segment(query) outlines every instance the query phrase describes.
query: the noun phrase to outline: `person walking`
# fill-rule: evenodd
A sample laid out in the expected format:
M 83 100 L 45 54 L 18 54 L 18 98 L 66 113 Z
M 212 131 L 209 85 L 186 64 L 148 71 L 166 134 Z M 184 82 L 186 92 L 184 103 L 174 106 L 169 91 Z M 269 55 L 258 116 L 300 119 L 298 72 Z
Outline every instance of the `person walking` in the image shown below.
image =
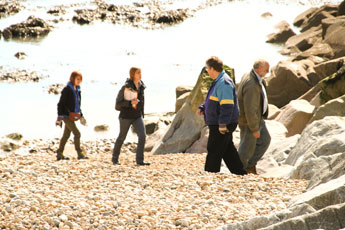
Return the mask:
M 212 56 L 206 62 L 206 69 L 213 81 L 211 86 L 207 94 L 206 99 L 204 104 L 200 105 L 197 114 L 200 115 L 204 114 L 205 121 L 209 128 L 209 137 L 207 145 L 207 153 L 205 165 L 205 171 L 212 172 L 220 172 L 222 158 L 230 171 L 230 172 L 234 174 L 242 175 L 246 174 L 236 149 L 233 143 L 233 133 L 237 126 L 239 112 L 235 85 L 229 76 L 223 69 L 223 62 L 217 57 Z
M 256 164 L 262 157 L 268 148 L 271 140 L 271 138 L 266 126 L 264 119 L 268 117 L 268 102 L 266 90 L 266 86 L 263 79 L 269 71 L 269 64 L 266 60 L 260 59 L 254 62 L 253 68 L 250 72 L 242 77 L 238 90 L 238 98 L 240 111 L 239 120 L 240 135 L 239 154 L 245 170 L 249 173 L 257 174 L 256 169 Z
M 69 160 L 69 158 L 63 155 L 65 145 L 70 136 L 71 132 L 73 133 L 74 137 L 74 141 L 75 149 L 78 155 L 78 159 L 89 159 L 82 150 L 80 146 L 80 142 L 81 134 L 75 122 L 80 119 L 81 124 L 86 125 L 86 121 L 81 111 L 81 94 L 80 87 L 82 80 L 82 75 L 79 71 L 75 71 L 71 73 L 70 80 L 67 85 L 62 91 L 57 107 L 58 112 L 58 116 L 56 124 L 62 127 L 62 120 L 65 125 L 64 133 L 60 141 L 59 147 L 57 151 L 57 160 Z
M 112 159 L 113 165 L 120 165 L 119 161 L 119 157 L 122 145 L 127 135 L 129 129 L 132 124 L 138 136 L 138 143 L 136 153 L 136 162 L 138 166 L 150 165 L 150 163 L 144 161 L 144 149 L 146 138 L 146 132 L 144 123 L 143 119 L 144 115 L 144 91 L 146 87 L 141 79 L 142 77 L 141 73 L 141 69 L 136 67 L 132 67 L 129 72 L 130 77 L 122 87 L 118 93 L 116 100 L 115 110 L 120 111 L 119 117 L 120 125 L 120 131 L 115 143 L 113 151 Z

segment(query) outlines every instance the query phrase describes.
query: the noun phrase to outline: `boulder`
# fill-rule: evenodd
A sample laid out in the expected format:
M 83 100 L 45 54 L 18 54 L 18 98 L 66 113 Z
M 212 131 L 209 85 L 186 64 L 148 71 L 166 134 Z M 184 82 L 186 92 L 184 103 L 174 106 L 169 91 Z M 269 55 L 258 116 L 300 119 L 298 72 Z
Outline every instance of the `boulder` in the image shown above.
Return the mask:
M 177 99 L 182 95 L 186 93 L 190 93 L 193 89 L 193 86 L 181 85 L 177 87 L 176 88 L 176 99 Z
M 326 4 L 322 6 L 317 10 L 311 14 L 307 20 L 303 22 L 304 23 L 300 26 L 301 28 L 301 32 L 307 31 L 309 29 L 313 27 L 317 26 L 321 24 L 322 19 L 327 18 L 331 18 L 335 16 L 338 9 L 338 5 L 332 4 Z
M 300 53 L 294 58 L 293 57 L 293 61 L 296 61 L 305 59 L 311 56 L 316 56 L 329 59 L 333 57 L 334 56 L 334 52 L 330 45 L 326 44 L 328 43 L 321 42 L 317 42 L 310 48 Z
M 338 9 L 337 16 L 340 16 L 345 15 L 345 1 L 342 1 L 339 6 Z
M 6 152 L 8 152 L 19 149 L 21 146 L 19 142 L 10 138 L 0 138 L 0 150 L 2 150 Z
M 324 79 L 319 83 L 321 90 L 319 96 L 321 104 L 323 104 L 330 100 L 337 98 L 345 94 L 345 65 L 343 65 L 337 72 L 328 77 Z
M 321 41 L 322 39 L 322 26 L 320 25 L 316 27 L 314 27 L 304 32 L 297 35 L 291 37 L 285 42 L 285 46 L 288 48 L 293 49 L 290 47 L 297 47 L 299 51 L 304 51 L 310 48 L 317 42 Z
M 314 112 L 312 117 L 309 122 L 310 123 L 314 122 L 312 121 L 320 120 L 327 116 L 340 116 L 345 117 L 345 95 L 344 95 L 340 97 L 329 101 L 326 103 L 322 105 Z
M 338 17 L 326 18 L 321 21 L 322 25 L 322 38 L 324 39 L 328 28 L 332 25 L 338 23 L 339 25 L 343 24 L 345 20 L 345 16 L 340 16 Z
M 345 175 L 341 176 L 336 179 L 331 180 L 326 183 L 321 184 L 314 188 L 291 199 L 288 206 L 291 207 L 301 204 L 308 204 L 314 208 L 314 209 L 319 210 L 332 205 L 341 204 L 345 202 L 345 195 L 344 197 L 345 189 Z
M 203 116 L 197 116 L 196 113 L 200 104 L 204 103 L 207 92 L 212 82 L 212 80 L 209 76 L 207 72 L 205 66 L 201 72 L 199 76 L 198 80 L 192 91 L 190 95 L 182 107 L 178 112 L 175 117 L 164 136 L 160 139 L 152 150 L 152 154 L 157 154 L 176 153 L 185 152 L 188 147 L 189 147 L 200 137 L 201 131 L 205 124 Z M 224 66 L 225 71 L 234 79 L 234 70 L 225 65 Z
M 47 35 L 51 30 L 51 26 L 48 24 L 43 20 L 34 16 L 30 16 L 26 21 L 18 24 L 12 25 L 8 27 L 3 30 L 3 35 L 5 39 L 20 38 L 30 38 L 28 37 L 34 38 L 41 37 Z
M 282 111 L 276 106 L 271 104 L 267 105 L 269 106 L 269 112 L 267 120 L 268 118 L 268 120 L 272 120 L 276 118 L 279 114 Z
M 272 139 L 272 142 L 269 147 L 264 156 L 271 156 L 276 162 L 281 163 L 285 161 L 288 156 L 290 152 L 295 146 L 300 136 L 301 135 L 297 134 L 295 135 L 284 139 L 278 140 Z
M 319 9 L 315 7 L 312 8 L 309 8 L 309 9 L 305 11 L 300 14 L 294 19 L 293 24 L 294 26 L 299 27 L 315 12 Z
M 175 114 L 172 112 L 165 112 L 163 113 L 151 113 L 145 114 L 144 122 L 146 130 L 146 134 L 149 135 L 150 135 L 157 131 L 158 129 L 165 128 L 171 123 L 173 118 Z
M 177 113 L 181 108 L 186 101 L 190 94 L 190 92 L 187 92 L 183 94 L 177 98 L 175 105 L 175 113 Z
M 334 59 L 324 62 L 323 62 L 319 64 L 314 67 L 315 72 L 320 76 L 320 79 L 324 79 L 325 77 L 329 76 L 337 71 L 337 68 L 339 61 L 344 60 L 345 62 L 345 57 L 342 57 Z
M 209 130 L 208 126 L 206 126 L 202 129 L 201 133 L 200 138 L 192 144 L 192 146 L 187 149 L 186 152 L 187 153 L 207 153 L 207 145 L 209 134 Z
M 267 89 L 268 99 L 269 103 L 274 105 L 280 108 L 287 104 L 292 100 L 296 99 L 308 91 L 313 85 L 317 80 L 315 77 L 315 72 L 313 69 L 314 63 L 309 60 L 303 60 L 298 62 L 282 61 L 272 68 L 272 72 L 271 76 L 267 78 Z
M 261 175 L 262 174 L 268 173 L 268 172 L 273 170 L 274 169 L 279 168 L 279 165 L 272 156 L 270 156 L 264 155 L 257 163 L 256 167 L 257 173 L 257 174 Z
M 283 21 L 281 22 L 274 27 L 278 30 L 278 32 L 268 35 L 268 40 L 265 42 L 272 43 L 284 43 L 291 37 L 297 34 L 292 30 L 290 26 L 286 21 Z
M 318 211 L 292 218 L 265 228 L 261 228 L 261 230 L 282 230 L 289 229 L 293 230 L 294 229 L 298 230 L 319 229 L 330 229 L 334 230 L 343 229 L 345 226 L 344 222 L 345 214 L 345 203 L 342 204 L 330 206 Z
M 330 45 L 334 52 L 334 57 L 336 58 L 345 56 L 345 38 L 344 40 L 343 36 L 345 33 L 345 21 L 344 19 L 340 19 L 340 20 L 334 23 L 328 27 L 324 34 L 324 42 Z
M 154 133 L 147 137 L 145 144 L 145 150 L 146 152 L 150 152 L 154 147 L 160 140 L 164 135 L 166 132 L 168 128 L 168 126 L 159 128 Z
M 284 107 L 280 113 L 275 119 L 277 121 L 282 123 L 287 129 L 288 130 L 287 137 L 292 136 L 296 134 L 300 134 L 306 126 L 309 121 L 311 118 L 315 107 L 311 105 L 308 101 L 304 100 L 292 100 L 288 105 Z

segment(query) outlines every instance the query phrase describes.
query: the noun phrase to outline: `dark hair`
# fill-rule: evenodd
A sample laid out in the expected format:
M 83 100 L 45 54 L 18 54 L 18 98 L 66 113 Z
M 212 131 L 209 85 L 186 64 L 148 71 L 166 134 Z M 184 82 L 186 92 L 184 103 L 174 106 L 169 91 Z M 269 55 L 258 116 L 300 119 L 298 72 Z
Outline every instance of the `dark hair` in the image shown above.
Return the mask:
M 81 77 L 81 81 L 82 79 L 82 74 L 78 71 L 73 71 L 71 74 L 70 78 L 70 82 L 74 85 L 75 85 L 75 80 L 78 76 Z
M 142 70 L 140 68 L 136 67 L 131 67 L 129 72 L 130 78 L 133 82 L 135 74 L 138 70 Z
M 223 70 L 223 62 L 217 57 L 213 56 L 208 59 L 207 59 L 206 63 L 207 67 L 213 68 L 215 71 L 220 72 Z

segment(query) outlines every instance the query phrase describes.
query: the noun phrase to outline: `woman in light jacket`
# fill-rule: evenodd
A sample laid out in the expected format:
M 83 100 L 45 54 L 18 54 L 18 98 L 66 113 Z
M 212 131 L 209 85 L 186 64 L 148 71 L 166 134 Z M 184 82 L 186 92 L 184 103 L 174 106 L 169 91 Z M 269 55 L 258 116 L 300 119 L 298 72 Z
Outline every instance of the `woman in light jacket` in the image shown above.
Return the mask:
M 82 150 L 80 146 L 80 139 L 81 135 L 75 123 L 78 119 L 84 125 L 86 125 L 86 120 L 85 120 L 81 111 L 81 96 L 80 85 L 82 81 L 82 75 L 79 71 L 75 71 L 71 73 L 70 80 L 65 88 L 62 90 L 60 99 L 58 105 L 58 118 L 55 124 L 62 126 L 62 120 L 65 125 L 64 133 L 60 141 L 59 149 L 57 151 L 57 160 L 69 160 L 69 158 L 63 155 L 65 145 L 72 131 L 74 137 L 74 141 L 75 149 L 78 154 L 78 159 L 89 159 Z
M 150 165 L 150 163 L 144 162 L 144 149 L 146 137 L 145 125 L 143 120 L 144 114 L 144 94 L 145 86 L 141 79 L 141 68 L 132 67 L 129 72 L 130 77 L 122 87 L 117 95 L 115 109 L 120 111 L 119 117 L 120 125 L 120 131 L 115 144 L 113 152 L 112 161 L 114 165 L 119 165 L 119 157 L 122 145 L 127 135 L 129 129 L 132 124 L 138 136 L 138 143 L 136 153 L 136 161 L 137 165 Z M 127 98 L 131 96 L 132 94 L 132 98 Z

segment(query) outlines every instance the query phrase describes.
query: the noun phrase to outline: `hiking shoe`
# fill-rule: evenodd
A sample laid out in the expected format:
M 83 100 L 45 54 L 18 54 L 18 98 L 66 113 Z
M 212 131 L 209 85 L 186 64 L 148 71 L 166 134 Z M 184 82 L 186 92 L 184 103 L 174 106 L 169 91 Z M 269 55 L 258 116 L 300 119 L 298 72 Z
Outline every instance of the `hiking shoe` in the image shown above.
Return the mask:
M 84 159 L 89 159 L 89 157 L 84 155 L 79 155 L 77 159 L 79 160 Z
M 144 162 L 140 162 L 142 163 L 137 163 L 138 166 L 148 166 L 152 163 Z
M 69 157 L 61 156 L 57 156 L 57 161 L 64 160 L 70 160 L 70 158 Z

